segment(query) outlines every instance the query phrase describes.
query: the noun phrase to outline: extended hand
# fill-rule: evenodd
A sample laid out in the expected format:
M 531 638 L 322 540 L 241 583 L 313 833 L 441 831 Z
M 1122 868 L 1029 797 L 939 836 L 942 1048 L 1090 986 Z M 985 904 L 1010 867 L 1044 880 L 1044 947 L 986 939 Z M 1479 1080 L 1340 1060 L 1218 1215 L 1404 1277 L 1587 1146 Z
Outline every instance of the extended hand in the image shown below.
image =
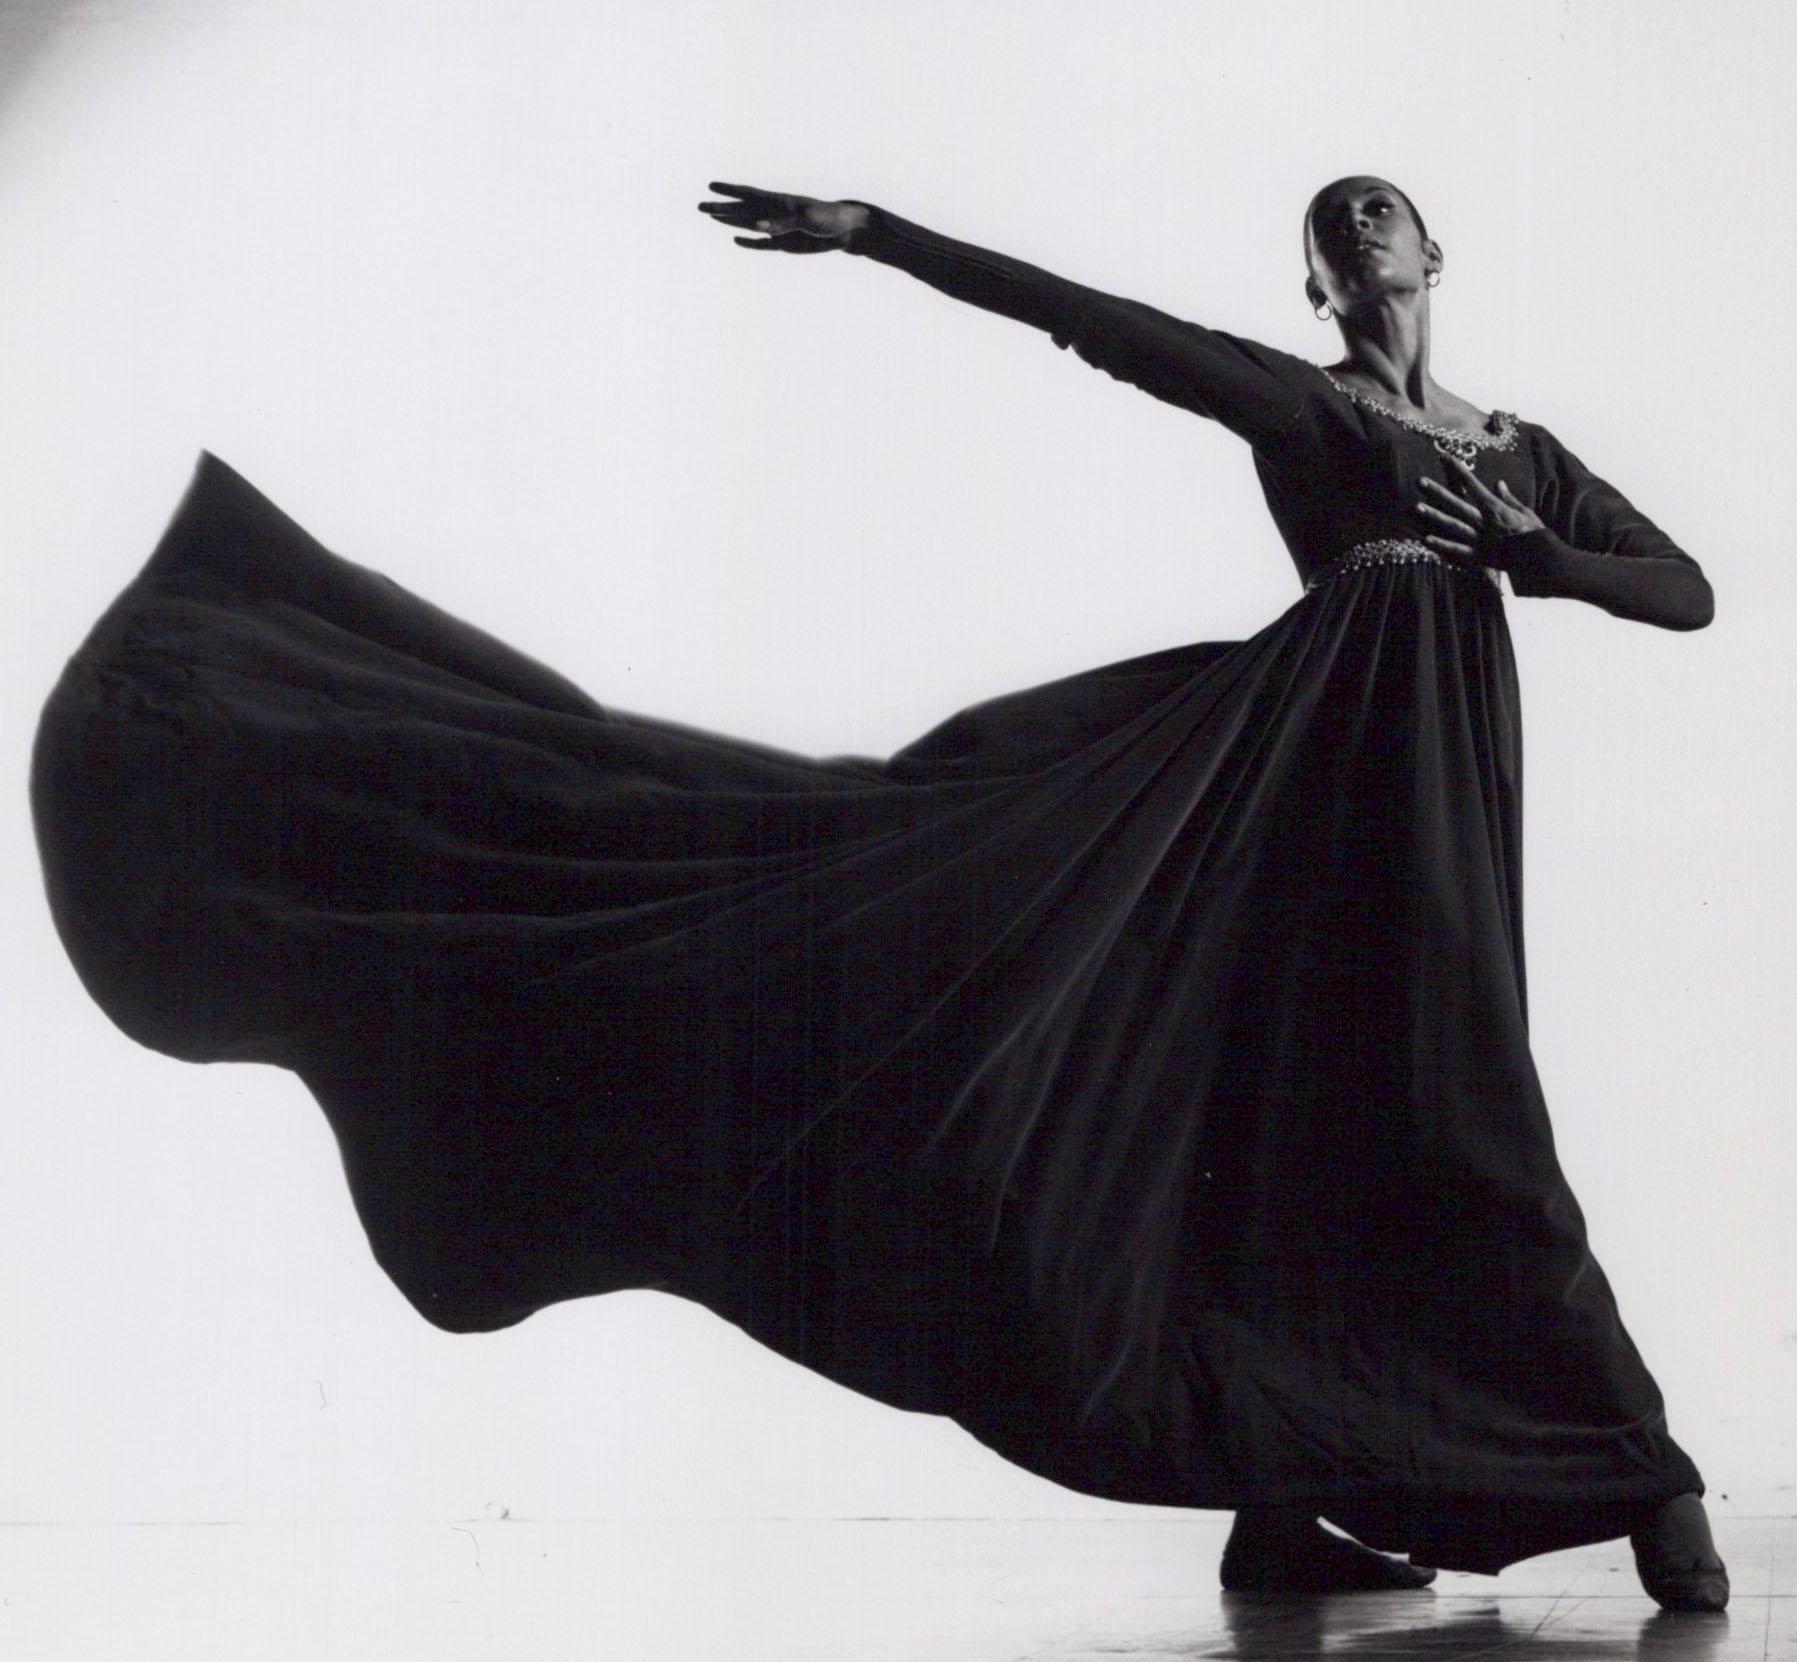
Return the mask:
M 847 235 L 861 223 L 866 210 L 853 205 L 714 181 L 707 186 L 711 191 L 740 200 L 699 203 L 699 209 L 721 223 L 766 233 L 761 238 L 738 236 L 732 239 L 742 247 L 793 253 L 820 253 L 841 246 Z
M 1465 495 L 1458 494 L 1431 477 L 1419 481 L 1429 495 L 1417 503 L 1417 511 L 1443 527 L 1443 532 L 1423 536 L 1422 541 L 1446 557 L 1504 570 L 1511 569 L 1514 538 L 1546 527 L 1537 514 L 1515 496 L 1506 482 L 1500 480 L 1496 492 L 1488 488 L 1469 465 L 1451 456 L 1447 459 L 1460 471 Z

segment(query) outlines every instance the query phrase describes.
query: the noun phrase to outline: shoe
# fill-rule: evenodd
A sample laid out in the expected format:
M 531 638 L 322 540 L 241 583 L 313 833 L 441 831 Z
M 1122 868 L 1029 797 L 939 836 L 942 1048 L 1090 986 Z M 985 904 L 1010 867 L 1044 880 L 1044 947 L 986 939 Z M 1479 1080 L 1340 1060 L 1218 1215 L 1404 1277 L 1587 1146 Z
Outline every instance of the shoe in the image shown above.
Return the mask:
M 1228 1592 L 1312 1595 L 1419 1590 L 1436 1580 L 1437 1570 L 1374 1550 L 1323 1528 L 1314 1518 L 1271 1519 L 1265 1511 L 1239 1511 L 1219 1566 L 1221 1587 Z
M 1706 1514 L 1699 1496 L 1688 1492 L 1663 1505 L 1649 1525 L 1629 1536 L 1643 1589 L 1666 1610 L 1679 1613 L 1720 1613 L 1727 1606 L 1730 1590 L 1727 1571 L 1715 1549 Z

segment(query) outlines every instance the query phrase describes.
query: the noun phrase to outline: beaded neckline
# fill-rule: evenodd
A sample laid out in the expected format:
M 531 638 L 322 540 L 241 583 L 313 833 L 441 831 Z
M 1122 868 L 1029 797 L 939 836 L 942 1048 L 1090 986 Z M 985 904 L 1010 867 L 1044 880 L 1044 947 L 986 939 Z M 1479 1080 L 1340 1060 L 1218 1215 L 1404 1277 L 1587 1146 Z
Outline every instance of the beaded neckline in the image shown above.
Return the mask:
M 1450 428 L 1425 421 L 1339 380 L 1328 369 L 1316 366 L 1329 384 L 1352 402 L 1386 417 L 1407 428 L 1430 438 L 1436 451 L 1470 463 L 1480 449 L 1507 450 L 1515 445 L 1518 432 L 1518 419 L 1511 411 L 1493 410 L 1490 421 L 1496 425 L 1478 431 Z

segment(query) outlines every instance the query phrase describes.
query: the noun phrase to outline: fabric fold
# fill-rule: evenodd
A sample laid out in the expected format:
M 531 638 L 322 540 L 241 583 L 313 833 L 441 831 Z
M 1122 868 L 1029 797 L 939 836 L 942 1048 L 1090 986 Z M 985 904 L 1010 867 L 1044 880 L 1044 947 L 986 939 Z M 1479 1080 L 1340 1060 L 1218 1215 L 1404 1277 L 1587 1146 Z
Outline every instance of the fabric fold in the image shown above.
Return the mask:
M 298 1072 L 329 1114 L 373 1252 L 418 1311 L 452 1330 L 499 1328 L 555 1301 L 640 1286 L 694 1298 L 788 1357 L 889 1404 L 950 1416 L 1003 1455 L 1068 1486 L 1121 1499 L 1198 1507 L 1302 1501 L 1370 1542 L 1467 1570 L 1626 1531 L 1656 1502 L 1701 1485 L 1621 1324 L 1558 1164 L 1526 1038 L 1520 901 L 1520 720 L 1500 593 L 1432 563 L 1373 565 L 1321 584 L 1250 639 L 1179 646 L 975 704 L 891 756 L 816 759 L 607 708 L 552 671 L 324 547 L 210 456 L 155 555 L 78 650 L 45 709 L 33 761 L 33 804 L 55 922 L 88 988 L 127 1035 L 186 1060 L 259 1060 Z

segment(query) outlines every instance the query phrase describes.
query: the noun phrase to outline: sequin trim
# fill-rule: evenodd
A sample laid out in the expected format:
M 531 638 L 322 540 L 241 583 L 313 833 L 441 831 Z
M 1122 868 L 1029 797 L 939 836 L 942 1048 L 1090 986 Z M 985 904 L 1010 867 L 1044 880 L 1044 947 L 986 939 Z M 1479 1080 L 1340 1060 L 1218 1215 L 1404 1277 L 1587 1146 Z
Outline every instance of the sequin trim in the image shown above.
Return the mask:
M 1355 404 L 1385 416 L 1400 425 L 1430 438 L 1435 449 L 1442 454 L 1456 456 L 1470 464 L 1479 450 L 1508 450 L 1514 448 L 1518 435 L 1518 419 L 1513 413 L 1501 410 L 1491 412 L 1499 430 L 1461 430 L 1427 422 L 1339 380 L 1325 368 L 1318 366 L 1320 372 L 1336 390 Z
M 1445 560 L 1434 550 L 1416 539 L 1376 539 L 1354 545 L 1312 575 L 1304 585 L 1307 594 L 1320 584 L 1348 571 L 1377 565 L 1427 562 L 1440 565 L 1451 571 L 1485 577 L 1501 590 L 1501 579 L 1492 568 Z

